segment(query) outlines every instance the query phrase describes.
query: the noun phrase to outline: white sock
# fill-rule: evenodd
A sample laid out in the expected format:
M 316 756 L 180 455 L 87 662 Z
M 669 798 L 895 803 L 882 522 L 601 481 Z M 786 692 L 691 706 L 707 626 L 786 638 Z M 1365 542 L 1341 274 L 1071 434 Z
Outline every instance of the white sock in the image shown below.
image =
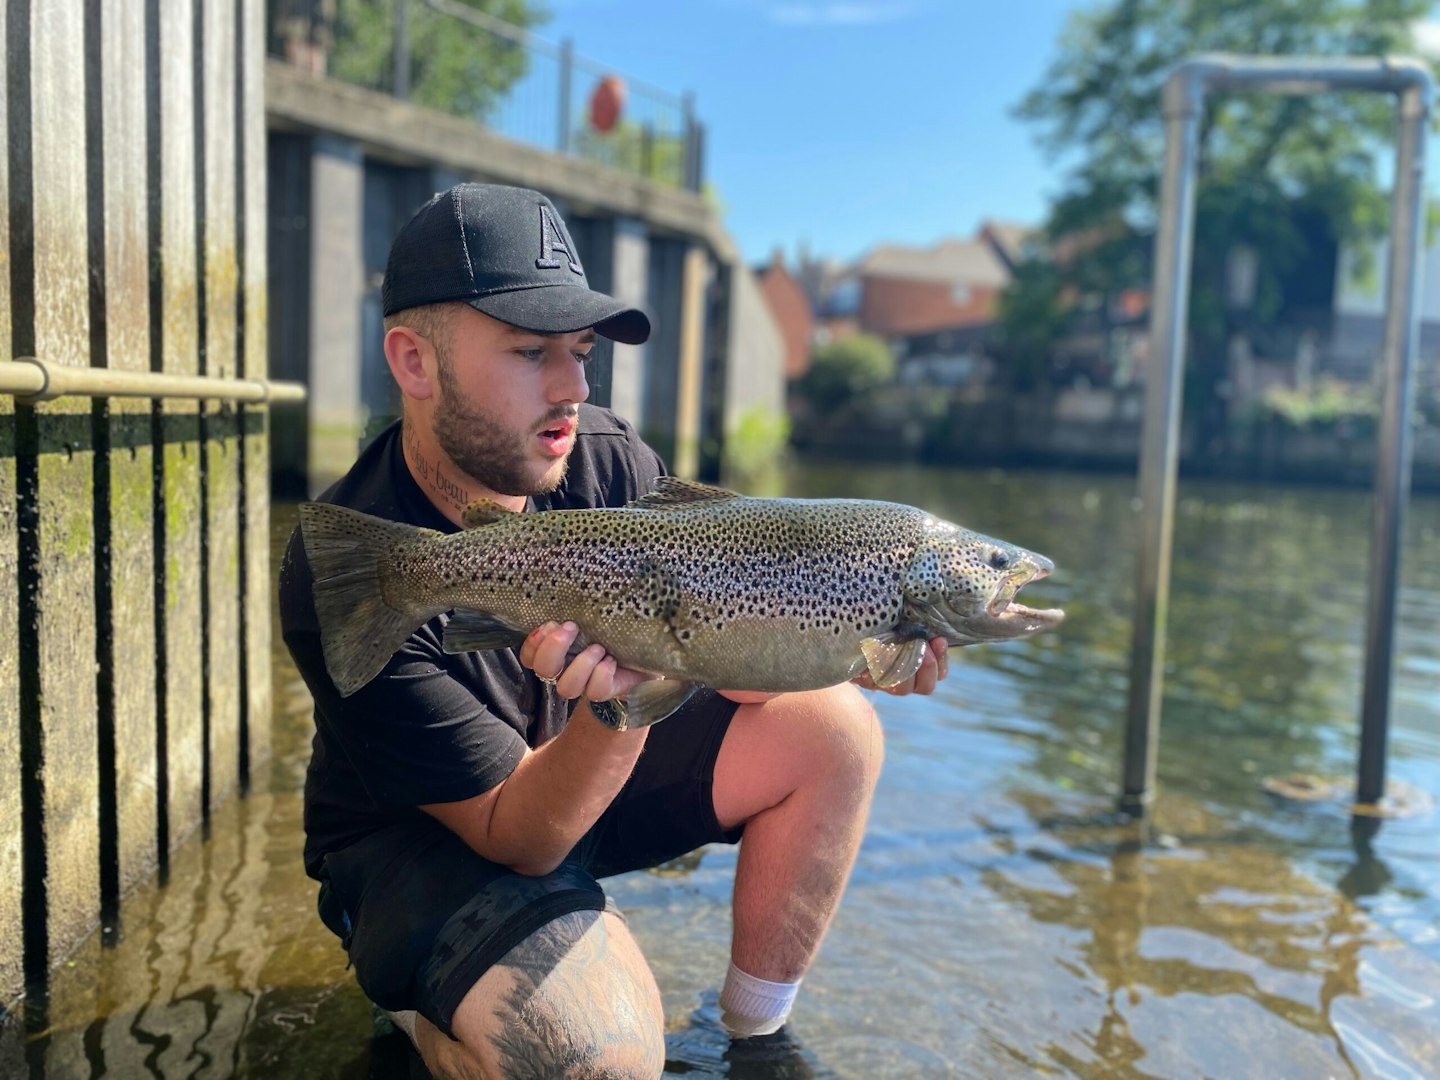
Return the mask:
M 788 1017 L 798 992 L 800 982 L 788 983 L 770 982 L 745 973 L 731 962 L 718 1000 L 722 1011 L 721 1022 L 733 1037 L 742 1038 L 750 1036 L 770 1034 L 778 1030 Z

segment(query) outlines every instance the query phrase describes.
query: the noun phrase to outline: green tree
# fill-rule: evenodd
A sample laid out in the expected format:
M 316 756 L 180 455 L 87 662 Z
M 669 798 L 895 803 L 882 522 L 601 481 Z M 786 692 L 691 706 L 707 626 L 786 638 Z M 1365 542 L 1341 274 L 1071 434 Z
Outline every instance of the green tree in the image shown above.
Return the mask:
M 1124 289 L 1148 288 L 1164 141 L 1159 92 L 1172 65 L 1197 52 L 1323 56 L 1379 56 L 1413 51 L 1412 23 L 1429 13 L 1429 0 L 1114 0 L 1070 17 L 1049 71 L 1016 108 L 1017 116 L 1038 126 L 1043 147 L 1074 166 L 1046 224 L 1057 276 L 1021 275 L 1007 304 L 1007 333 L 1024 334 L 1023 321 L 1047 295 L 1068 297 L 1072 312 L 1102 310 Z M 1387 218 L 1386 201 L 1377 181 L 1377 152 L 1393 140 L 1394 101 L 1378 94 L 1330 93 L 1305 98 L 1262 94 L 1211 98 L 1202 117 L 1185 404 L 1205 446 L 1224 426 L 1226 407 L 1220 392 L 1232 332 L 1270 324 L 1283 313 L 1329 305 L 1335 248 L 1379 235 Z M 1248 252 L 1254 261 L 1254 294 L 1238 309 L 1226 299 L 1227 269 L 1236 252 Z
M 857 333 L 819 347 L 812 354 L 809 369 L 800 381 L 799 390 L 816 407 L 823 410 L 839 409 L 861 396 L 893 380 L 897 368 L 893 352 L 884 340 L 874 335 Z
M 407 2 L 407 34 L 409 41 L 409 99 L 417 104 L 456 115 L 483 119 L 528 70 L 528 55 L 523 46 L 456 16 L 440 12 L 419 0 L 337 0 L 333 44 L 327 69 L 335 78 L 374 89 L 393 89 L 396 2 Z M 457 0 L 462 4 L 521 28 L 531 28 L 549 18 L 546 9 L 531 0 Z
M 997 383 L 1009 390 L 1028 391 L 1039 385 L 1045 373 L 1053 344 L 1064 331 L 1068 322 L 1061 275 L 1051 261 L 1037 257 L 1025 260 L 1016 267 L 1011 286 L 1000 296 L 998 326 L 992 348 L 998 362 Z

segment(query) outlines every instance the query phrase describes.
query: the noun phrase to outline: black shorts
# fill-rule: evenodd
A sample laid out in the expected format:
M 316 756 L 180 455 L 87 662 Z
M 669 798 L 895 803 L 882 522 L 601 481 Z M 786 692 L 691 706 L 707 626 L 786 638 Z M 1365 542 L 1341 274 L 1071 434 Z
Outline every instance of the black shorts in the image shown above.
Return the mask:
M 607 899 L 596 879 L 664 863 L 711 842 L 736 843 L 741 830 L 723 830 L 715 817 L 712 793 L 713 769 L 736 704 L 707 692 L 652 729 L 634 771 L 614 801 L 556 871 L 542 877 L 526 877 L 480 857 L 444 825 L 427 816 L 393 825 L 325 858 L 319 901 L 321 920 L 342 939 L 361 987 L 374 1003 L 391 1010 L 416 1009 L 449 1036 L 455 1008 L 484 972 L 524 939 L 554 918 L 578 910 L 604 910 Z

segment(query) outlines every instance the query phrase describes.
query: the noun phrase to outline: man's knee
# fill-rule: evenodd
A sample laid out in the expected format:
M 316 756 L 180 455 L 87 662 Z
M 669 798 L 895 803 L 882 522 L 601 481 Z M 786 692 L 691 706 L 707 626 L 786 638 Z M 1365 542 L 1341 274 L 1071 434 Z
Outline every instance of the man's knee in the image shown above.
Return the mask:
M 571 1077 L 586 1080 L 627 1080 L 660 1076 L 664 1058 L 663 1015 L 655 981 L 621 918 L 610 913 L 578 912 L 556 918 L 510 952 L 486 973 L 461 1003 L 452 1026 L 466 1048 L 492 1074 L 510 1077 Z
M 867 782 L 872 785 L 878 778 L 883 758 L 883 729 L 871 703 L 861 690 L 851 683 L 803 694 L 792 695 L 795 717 L 806 741 L 802 750 L 808 759 L 831 775 L 842 774 L 855 783 Z
M 752 756 L 761 750 L 753 744 L 758 739 L 770 741 L 770 753 L 789 760 L 797 782 L 820 779 L 860 792 L 869 791 L 878 779 L 883 759 L 883 730 L 867 697 L 852 683 L 819 690 L 784 694 L 759 707 L 763 710 L 746 734 Z

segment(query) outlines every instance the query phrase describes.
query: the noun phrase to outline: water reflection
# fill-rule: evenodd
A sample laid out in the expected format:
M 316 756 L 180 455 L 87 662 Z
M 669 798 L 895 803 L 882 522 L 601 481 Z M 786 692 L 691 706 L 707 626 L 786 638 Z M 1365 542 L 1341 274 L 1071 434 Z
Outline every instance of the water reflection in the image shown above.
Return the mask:
M 1263 778 L 1298 771 L 1345 778 L 1354 770 L 1368 530 L 1363 494 L 1181 485 L 1158 802 L 1150 823 L 1125 822 L 1113 811 L 1130 641 L 1135 522 L 1132 479 L 1051 474 L 845 468 L 792 473 L 791 491 L 901 499 L 1051 555 L 1059 568 L 1030 601 L 1069 609 L 1062 634 L 959 653 L 950 679 L 932 699 L 876 699 L 889 738 L 885 774 L 846 902 L 802 994 L 787 1041 L 733 1049 L 719 1030 L 713 996 L 728 953 L 732 851 L 711 849 L 657 872 L 617 879 L 612 889 L 656 970 L 668 1019 L 669 1075 L 701 1078 L 1429 1076 L 1440 1052 L 1440 860 L 1433 803 L 1405 821 L 1352 820 L 1344 801 L 1289 803 L 1265 794 Z M 195 836 L 175 854 L 169 886 L 145 885 L 124 900 L 120 941 L 87 943 L 55 977 L 51 996 L 0 1028 L 0 1077 L 405 1077 L 412 1062 L 395 1037 L 376 1039 L 371 1010 L 313 912 L 313 891 L 300 866 L 300 796 L 310 730 L 307 695 L 281 651 L 275 664 L 275 754 L 247 799 L 220 808 L 207 841 Z M 1440 501 L 1416 500 L 1407 519 L 1389 774 L 1431 797 L 1440 794 L 1440 564 L 1421 557 L 1440 546 Z M 275 508 L 276 540 L 284 540 L 294 508 Z

